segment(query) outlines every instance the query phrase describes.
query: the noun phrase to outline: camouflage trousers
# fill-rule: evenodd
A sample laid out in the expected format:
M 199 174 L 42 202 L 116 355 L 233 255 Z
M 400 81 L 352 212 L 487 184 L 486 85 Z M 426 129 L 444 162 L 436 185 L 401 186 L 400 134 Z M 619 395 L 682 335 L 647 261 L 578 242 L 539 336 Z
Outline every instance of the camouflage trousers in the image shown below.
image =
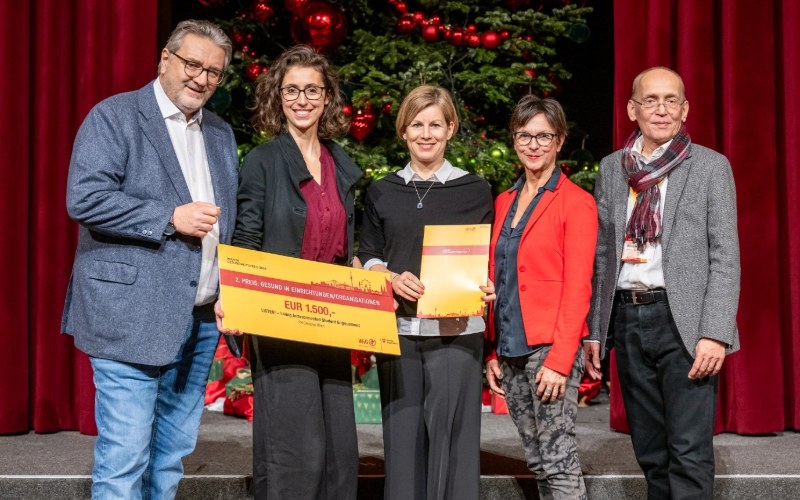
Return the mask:
M 586 491 L 579 462 L 575 437 L 575 425 L 577 414 L 578 389 L 584 367 L 584 351 L 579 348 L 566 384 L 566 397 L 553 403 L 543 403 L 536 395 L 535 377 L 550 350 L 549 345 L 526 357 L 500 358 L 503 375 L 502 381 L 509 413 L 521 436 L 528 467 L 534 474 L 541 499 L 567 500 L 586 499 Z

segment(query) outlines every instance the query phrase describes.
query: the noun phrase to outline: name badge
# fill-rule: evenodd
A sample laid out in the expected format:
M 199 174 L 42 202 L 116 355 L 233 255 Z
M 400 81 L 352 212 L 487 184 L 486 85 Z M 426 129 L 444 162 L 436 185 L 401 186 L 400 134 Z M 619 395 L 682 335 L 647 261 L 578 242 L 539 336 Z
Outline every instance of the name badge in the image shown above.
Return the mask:
M 621 261 L 627 263 L 647 263 L 648 261 L 647 257 L 638 249 L 636 243 L 632 240 L 626 237 L 624 243 Z

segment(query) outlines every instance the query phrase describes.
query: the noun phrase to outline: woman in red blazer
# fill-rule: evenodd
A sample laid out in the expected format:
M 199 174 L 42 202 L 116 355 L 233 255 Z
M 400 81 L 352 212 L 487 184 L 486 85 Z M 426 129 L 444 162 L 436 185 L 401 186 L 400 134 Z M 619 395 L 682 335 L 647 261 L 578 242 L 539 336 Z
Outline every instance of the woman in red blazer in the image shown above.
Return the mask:
M 510 124 L 515 149 L 525 173 L 512 188 L 497 197 L 490 254 L 490 276 L 494 279 L 497 297 L 490 310 L 486 336 L 491 347 L 488 351 L 487 376 L 490 387 L 495 393 L 505 396 L 509 412 L 522 438 L 528 466 L 535 473 L 541 498 L 587 498 L 574 439 L 578 389 L 584 365 L 581 339 L 588 333 L 585 321 L 590 303 L 592 270 L 597 232 L 597 210 L 592 196 L 571 182 L 555 164 L 566 137 L 567 129 L 565 114 L 557 101 L 529 95 L 521 99 L 514 110 Z

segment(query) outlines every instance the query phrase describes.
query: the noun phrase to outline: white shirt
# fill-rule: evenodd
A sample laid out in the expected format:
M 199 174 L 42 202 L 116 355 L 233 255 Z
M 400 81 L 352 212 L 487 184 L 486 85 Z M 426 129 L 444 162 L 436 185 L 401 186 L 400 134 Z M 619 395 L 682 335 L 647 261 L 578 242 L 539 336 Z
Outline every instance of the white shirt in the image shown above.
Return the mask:
M 397 317 L 398 332 L 400 335 L 417 336 L 433 336 L 469 334 L 483 332 L 485 328 L 485 323 L 482 316 L 472 316 L 465 318 L 440 318 L 436 319 Z M 438 182 L 442 184 L 466 176 L 468 172 L 453 165 L 445 159 L 443 165 L 429 177 L 425 179 L 412 169 L 409 162 L 405 168 L 395 173 L 408 184 L 412 181 L 425 181 Z M 371 259 L 364 264 L 364 269 L 370 269 L 373 265 L 382 264 L 388 268 L 389 264 L 376 259 Z M 425 196 L 421 191 L 418 196 Z
M 646 263 L 622 263 L 617 284 L 617 290 L 645 289 L 660 288 L 665 288 L 662 264 L 662 247 L 660 239 L 656 243 L 647 243 L 642 254 L 648 259 Z M 662 156 L 672 142 L 671 140 L 655 149 L 648 161 L 641 152 L 642 148 L 643 136 L 640 136 L 634 143 L 631 152 L 633 159 L 643 165 L 651 162 Z M 659 183 L 660 195 L 660 214 L 663 218 L 668 180 L 667 176 Z M 635 198 L 631 196 L 629 188 L 626 222 L 630 219 L 633 210 Z
M 172 144 L 193 201 L 202 201 L 215 204 L 214 192 L 201 128 L 202 118 L 202 108 L 187 121 L 183 113 L 167 96 L 157 77 L 154 83 L 154 89 L 157 102 L 168 131 Z M 215 223 L 212 229 L 202 240 L 202 257 L 200 273 L 195 301 L 195 306 L 207 304 L 217 297 L 218 279 L 217 247 L 219 240 L 219 224 Z

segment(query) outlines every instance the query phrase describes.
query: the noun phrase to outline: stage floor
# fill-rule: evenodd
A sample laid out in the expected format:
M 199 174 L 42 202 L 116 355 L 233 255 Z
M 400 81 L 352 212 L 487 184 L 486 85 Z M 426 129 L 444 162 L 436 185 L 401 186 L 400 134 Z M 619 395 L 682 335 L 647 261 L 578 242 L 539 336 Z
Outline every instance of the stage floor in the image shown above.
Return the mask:
M 94 438 L 73 432 L 0 436 L 0 498 L 81 498 L 88 494 Z M 715 437 L 717 498 L 800 498 L 800 433 L 787 432 L 782 434 L 756 437 L 722 434 Z M 186 479 L 182 484 L 179 496 L 185 498 L 245 498 L 251 472 L 251 425 L 244 420 L 205 410 L 196 451 L 184 460 Z M 601 394 L 598 403 L 579 410 L 577 434 L 580 458 L 591 498 L 642 498 L 644 482 L 633 456 L 629 436 L 608 429 L 608 400 Z M 535 486 L 527 469 L 517 432 L 507 415 L 483 414 L 481 436 L 482 498 L 536 498 Z M 383 471 L 383 451 L 380 425 L 358 425 L 360 457 L 360 498 L 379 498 Z

